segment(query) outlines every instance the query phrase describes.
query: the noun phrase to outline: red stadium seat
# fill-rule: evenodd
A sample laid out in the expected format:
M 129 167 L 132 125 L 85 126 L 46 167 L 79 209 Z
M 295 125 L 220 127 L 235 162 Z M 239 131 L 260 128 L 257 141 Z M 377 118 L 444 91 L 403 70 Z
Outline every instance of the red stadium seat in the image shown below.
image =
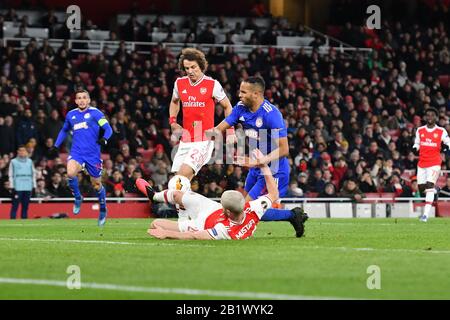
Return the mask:
M 374 193 L 365 193 L 366 197 L 364 200 L 363 198 L 363 202 L 368 203 L 375 203 L 378 201 L 374 200 L 367 200 L 366 198 L 380 198 L 380 193 L 376 192 Z
M 142 152 L 141 153 L 142 156 L 144 161 L 149 161 L 151 160 L 154 153 L 154 149 L 148 149 L 150 150 L 145 150 Z
M 439 75 L 439 79 L 440 85 L 444 88 L 448 88 L 450 80 L 450 75 L 441 75 L 440 77 Z
M 82 81 L 87 85 L 91 84 L 90 83 L 90 77 L 89 73 L 85 72 L 79 72 L 79 75 Z

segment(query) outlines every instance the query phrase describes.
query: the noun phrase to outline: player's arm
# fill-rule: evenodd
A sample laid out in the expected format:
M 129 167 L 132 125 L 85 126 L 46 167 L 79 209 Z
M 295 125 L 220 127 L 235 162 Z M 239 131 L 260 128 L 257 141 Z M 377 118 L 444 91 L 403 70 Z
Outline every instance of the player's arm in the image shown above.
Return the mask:
M 100 112 L 95 113 L 95 120 L 97 120 L 97 124 L 103 129 L 104 129 L 103 137 L 102 137 L 96 142 L 102 146 L 106 146 L 107 144 L 108 139 L 112 136 L 113 132 L 112 128 L 102 112 L 98 111 Z
M 213 97 L 223 108 L 225 117 L 228 117 L 231 113 L 233 109 L 231 103 L 224 90 L 220 83 L 216 79 L 215 81 L 213 91 Z
M 414 153 L 417 154 L 418 154 L 418 152 L 420 148 L 420 137 L 419 132 L 420 131 L 416 130 L 414 143 L 412 147 Z
M 267 164 L 273 161 L 289 155 L 289 148 L 288 141 L 287 137 L 281 137 L 275 140 L 278 147 L 270 153 L 263 158 L 261 164 Z
M 239 116 L 241 111 L 239 107 L 237 105 L 233 108 L 231 108 L 231 111 L 221 123 L 214 128 L 214 130 L 218 133 L 226 132 L 225 131 L 238 123 Z
M 71 128 L 71 125 L 67 115 L 63 126 L 59 133 L 55 143 L 54 146 L 55 148 L 59 148 L 60 146 L 64 141 Z
M 444 128 L 442 136 L 442 143 L 444 143 L 444 150 L 443 150 L 448 156 L 450 152 L 450 138 L 446 129 Z
M 169 124 L 171 128 L 172 132 L 183 129 L 181 125 L 176 122 L 177 121 L 177 117 L 179 113 L 180 109 L 180 99 L 177 86 L 177 82 L 175 82 L 175 83 L 171 100 L 169 108 Z
M 213 238 L 207 230 L 198 231 L 192 232 L 193 231 L 186 232 L 174 231 L 170 230 L 158 229 L 150 229 L 149 228 L 148 233 L 152 236 L 159 239 L 167 239 L 190 240 L 212 240 Z
M 261 172 L 263 175 L 266 183 L 266 187 L 268 192 L 265 196 L 269 198 L 271 202 L 278 200 L 279 196 L 278 186 L 277 185 L 270 169 L 267 164 L 261 164 L 260 167 Z M 256 160 L 260 162 L 262 161 L 263 160 L 261 159 L 265 157 L 259 149 L 254 149 L 253 154 Z

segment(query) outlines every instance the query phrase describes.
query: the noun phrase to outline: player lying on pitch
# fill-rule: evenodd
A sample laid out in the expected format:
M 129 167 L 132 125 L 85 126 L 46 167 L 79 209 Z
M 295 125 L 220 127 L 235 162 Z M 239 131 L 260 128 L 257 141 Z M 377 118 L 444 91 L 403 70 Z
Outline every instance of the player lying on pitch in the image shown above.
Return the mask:
M 202 240 L 245 239 L 253 235 L 262 216 L 278 198 L 278 188 L 267 163 L 260 166 L 266 182 L 268 193 L 255 200 L 246 202 L 244 197 L 240 192 L 232 190 L 225 191 L 221 197 L 221 204 L 191 191 L 166 190 L 156 193 L 144 179 L 137 179 L 136 184 L 137 188 L 152 201 L 183 205 L 190 219 L 186 220 L 173 221 L 168 219 L 156 219 L 152 222 L 148 233 L 155 238 L 164 239 L 195 239 Z M 307 218 L 306 214 L 299 212 L 294 219 L 300 230 Z M 256 159 L 260 159 L 264 155 L 256 148 L 253 153 Z

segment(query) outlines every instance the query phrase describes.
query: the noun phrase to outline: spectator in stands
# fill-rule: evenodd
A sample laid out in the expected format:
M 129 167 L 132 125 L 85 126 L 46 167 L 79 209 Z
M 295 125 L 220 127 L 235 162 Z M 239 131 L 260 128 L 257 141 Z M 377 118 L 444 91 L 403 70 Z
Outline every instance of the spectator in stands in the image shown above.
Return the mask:
M 57 198 L 64 197 L 72 197 L 71 191 L 70 190 L 64 182 L 63 182 L 61 174 L 58 172 L 54 172 L 51 177 L 51 182 L 48 188 L 48 190 L 52 196 L 53 197 L 59 197 Z
M 332 183 L 327 183 L 324 188 L 318 195 L 319 198 L 334 198 L 338 197 L 338 196 L 336 192 L 336 188 L 334 184 Z
M 288 193 L 287 197 L 302 197 L 304 194 L 302 189 L 298 187 L 298 182 L 294 180 L 290 182 L 289 187 Z
M 339 193 L 339 197 L 344 197 L 351 198 L 353 201 L 358 202 L 362 200 L 365 196 L 365 195 L 359 188 L 357 184 L 357 182 L 354 178 L 350 178 L 345 181 L 342 188 Z
M 11 188 L 10 187 L 10 181 L 8 180 L 2 180 L 2 185 L 0 188 L 0 198 L 4 198 L 11 199 L 13 198 L 13 192 Z
M 18 145 L 23 145 L 27 143 L 31 138 L 33 138 L 37 139 L 38 135 L 36 125 L 32 118 L 32 113 L 30 109 L 25 110 L 25 111 L 21 121 L 18 123 L 17 128 L 16 141 Z
M 439 197 L 444 197 L 449 198 L 450 196 L 450 176 L 448 176 L 446 180 L 446 182 L 445 186 L 441 189 L 439 193 Z
M 211 24 L 207 24 L 206 28 L 200 34 L 198 38 L 198 42 L 201 43 L 210 44 L 214 44 L 215 42 L 215 34 L 214 34 L 212 29 L 213 29 Z
M 15 151 L 16 145 L 15 129 L 13 126 L 13 117 L 9 116 L 4 117 L 6 118 L 0 117 L 0 135 L 1 139 L 0 148 L 0 156 L 13 153 Z
M 30 38 L 32 37 L 27 34 L 27 28 L 25 26 L 21 26 L 19 27 L 19 31 L 18 33 L 14 35 L 14 38 Z M 20 48 L 20 42 L 15 41 L 14 44 L 15 46 L 19 46 Z
M 36 180 L 38 181 L 37 182 L 36 187 L 33 194 L 33 197 L 39 198 L 43 198 L 48 200 L 51 196 L 50 192 L 47 190 L 46 185 L 45 179 L 41 178 Z
M 155 184 L 156 189 L 159 190 L 164 190 L 166 185 L 167 185 L 168 179 L 169 169 L 166 163 L 159 159 L 156 171 L 154 173 L 153 172 L 151 177 Z
M 359 186 L 360 190 L 364 193 L 373 193 L 377 192 L 377 188 L 374 182 L 370 173 L 370 171 L 366 170 L 365 169 L 360 177 Z

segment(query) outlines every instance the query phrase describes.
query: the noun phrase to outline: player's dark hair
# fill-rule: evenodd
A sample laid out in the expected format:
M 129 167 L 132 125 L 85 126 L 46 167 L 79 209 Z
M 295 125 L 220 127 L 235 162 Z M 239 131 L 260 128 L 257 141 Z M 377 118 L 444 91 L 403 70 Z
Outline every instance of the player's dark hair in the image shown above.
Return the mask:
M 244 82 L 254 85 L 260 88 L 263 93 L 265 90 L 265 82 L 263 78 L 258 76 L 253 76 L 251 77 L 250 77 L 246 80 Z
M 197 49 L 193 48 L 186 48 L 184 49 L 183 49 L 179 58 L 179 62 L 178 65 L 179 69 L 185 71 L 183 60 L 196 61 L 200 68 L 203 73 L 205 72 L 208 66 L 208 63 L 206 59 L 205 54 L 201 51 Z
M 427 108 L 425 112 L 426 112 L 426 113 L 430 111 L 435 113 L 436 117 L 439 117 L 439 113 L 437 109 L 433 107 L 428 107 L 430 108 Z
M 85 89 L 80 88 L 76 90 L 75 93 L 75 98 L 77 94 L 82 93 L 86 93 L 88 96 L 89 98 L 90 96 L 89 92 Z

